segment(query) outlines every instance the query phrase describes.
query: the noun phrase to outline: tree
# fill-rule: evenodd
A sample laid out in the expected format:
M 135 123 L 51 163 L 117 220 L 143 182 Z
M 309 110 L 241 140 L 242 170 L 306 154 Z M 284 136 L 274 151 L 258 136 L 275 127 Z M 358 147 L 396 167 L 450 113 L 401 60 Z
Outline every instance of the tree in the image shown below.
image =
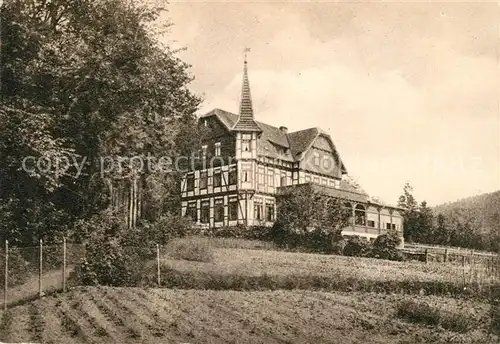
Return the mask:
M 39 1 L 9 0 L 2 4 L 0 15 L 2 35 L 0 74 L 2 82 L 0 94 L 2 100 L 0 136 L 0 153 L 2 181 L 0 208 L 7 210 L 1 219 L 5 228 L 16 228 L 3 235 L 25 242 L 41 236 L 53 236 L 55 228 L 69 226 L 79 218 L 87 218 L 108 207 L 110 200 L 109 180 L 146 178 L 144 170 L 135 170 L 126 164 L 117 168 L 116 162 L 119 157 L 134 157 L 145 159 L 148 155 L 176 157 L 179 152 L 176 141 L 180 126 L 175 124 L 185 119 L 192 121 L 200 100 L 186 88 L 193 78 L 188 72 L 189 66 L 176 57 L 176 52 L 160 43 L 158 34 L 150 28 L 164 8 L 130 0 L 61 0 Z M 54 162 L 67 158 L 71 164 L 39 173 L 39 168 L 30 173 L 21 167 L 22 159 L 28 155 Z M 103 156 L 115 162 L 113 169 L 104 173 L 101 164 Z M 164 187 L 165 196 L 172 191 L 173 186 Z M 153 176 L 160 181 L 163 176 L 159 172 Z M 186 131 L 183 135 L 197 135 Z
M 442 214 L 438 214 L 436 218 L 436 222 L 434 230 L 434 243 L 442 245 L 446 245 L 449 244 L 450 240 L 450 233 L 446 220 L 445 216 Z
M 297 232 L 304 233 L 314 229 L 318 229 L 332 233 L 346 227 L 351 214 L 349 210 L 343 206 L 342 201 L 327 196 L 315 190 L 312 185 L 308 184 L 295 187 L 291 187 L 277 197 L 277 215 L 276 222 L 280 225 Z
M 415 233 L 415 238 L 417 242 L 423 243 L 427 243 L 431 244 L 435 243 L 434 228 L 434 216 L 431 208 L 427 207 L 426 201 L 422 201 L 419 208 L 418 217 L 418 232 Z
M 412 242 L 416 240 L 418 236 L 419 220 L 417 208 L 417 203 L 413 195 L 413 189 L 407 181 L 403 188 L 403 195 L 400 196 L 398 202 L 398 206 L 404 209 L 403 213 L 404 225 L 404 237 L 406 242 Z

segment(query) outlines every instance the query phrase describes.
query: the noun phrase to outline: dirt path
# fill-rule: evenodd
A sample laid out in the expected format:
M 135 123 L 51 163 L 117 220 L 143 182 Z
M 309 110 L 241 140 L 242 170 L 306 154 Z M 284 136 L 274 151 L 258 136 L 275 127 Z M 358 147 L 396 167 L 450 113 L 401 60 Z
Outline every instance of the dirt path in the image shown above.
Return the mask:
M 24 299 L 27 299 L 38 296 L 39 286 L 39 279 L 38 275 L 34 275 L 29 278 L 25 283 L 14 287 L 9 287 L 7 295 L 8 297 L 7 303 L 9 304 L 17 302 Z M 46 293 L 55 290 L 62 288 L 62 271 L 58 269 L 55 269 L 42 274 L 42 291 Z M 4 305 L 4 292 L 3 287 L 0 292 L 0 309 L 4 310 L 3 309 Z

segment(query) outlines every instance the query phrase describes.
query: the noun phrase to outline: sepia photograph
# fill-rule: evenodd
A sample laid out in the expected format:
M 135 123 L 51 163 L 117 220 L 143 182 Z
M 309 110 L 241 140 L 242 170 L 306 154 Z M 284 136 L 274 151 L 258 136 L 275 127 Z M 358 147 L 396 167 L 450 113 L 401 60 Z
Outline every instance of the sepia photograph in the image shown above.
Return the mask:
M 260 343 L 339 344 L 500 343 L 500 3 L 493 1 L 443 1 L 113 0 L 0 0 L 0 301 L 0 344 L 159 343 L 163 344 Z

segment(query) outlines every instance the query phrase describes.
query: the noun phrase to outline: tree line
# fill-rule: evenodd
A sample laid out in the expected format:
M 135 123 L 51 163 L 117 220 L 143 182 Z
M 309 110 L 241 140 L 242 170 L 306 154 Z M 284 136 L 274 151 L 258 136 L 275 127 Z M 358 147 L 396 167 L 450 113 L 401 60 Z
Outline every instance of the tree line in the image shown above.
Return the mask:
M 496 228 L 485 228 L 484 222 L 481 213 L 484 209 L 483 205 L 478 211 L 474 211 L 469 207 L 460 207 L 462 206 L 451 207 L 447 212 L 436 212 L 428 206 L 426 201 L 423 201 L 419 204 L 413 195 L 413 189 L 409 183 L 405 183 L 403 193 L 400 197 L 397 205 L 404 209 L 404 237 L 406 242 L 413 242 L 425 244 L 447 245 L 473 249 L 500 252 L 500 231 Z M 495 223 L 500 223 L 500 215 L 497 213 L 492 215 L 496 217 Z
M 193 78 L 186 63 L 179 59 L 177 52 L 159 40 L 171 24 L 160 17 L 165 9 L 158 3 L 126 0 L 5 0 L 1 6 L 0 17 L 2 31 L 0 77 L 0 240 L 9 239 L 12 244 L 32 244 L 40 238 L 50 239 L 70 231 L 74 224 L 100 213 L 110 205 L 113 186 L 112 181 L 135 178 L 145 180 L 143 196 L 150 206 L 146 215 L 153 217 L 161 213 L 178 211 L 178 175 L 173 171 L 143 171 L 128 165 L 102 172 L 102 158 L 162 156 L 176 156 L 189 153 L 198 141 L 195 112 L 202 100 L 186 88 Z

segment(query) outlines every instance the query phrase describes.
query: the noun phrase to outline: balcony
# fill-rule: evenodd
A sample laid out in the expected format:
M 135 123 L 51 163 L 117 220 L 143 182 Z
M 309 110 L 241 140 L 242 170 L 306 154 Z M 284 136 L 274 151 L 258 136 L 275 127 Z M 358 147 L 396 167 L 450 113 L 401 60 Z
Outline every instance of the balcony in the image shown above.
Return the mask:
M 350 201 L 366 203 L 369 201 L 369 196 L 365 194 L 359 193 L 353 191 L 335 188 L 330 186 L 314 184 L 315 183 L 308 183 L 304 184 L 295 185 L 287 186 L 282 186 L 276 188 L 278 194 L 284 194 L 291 191 L 295 188 L 305 185 L 311 185 L 314 191 L 316 191 L 325 194 L 325 195 Z

